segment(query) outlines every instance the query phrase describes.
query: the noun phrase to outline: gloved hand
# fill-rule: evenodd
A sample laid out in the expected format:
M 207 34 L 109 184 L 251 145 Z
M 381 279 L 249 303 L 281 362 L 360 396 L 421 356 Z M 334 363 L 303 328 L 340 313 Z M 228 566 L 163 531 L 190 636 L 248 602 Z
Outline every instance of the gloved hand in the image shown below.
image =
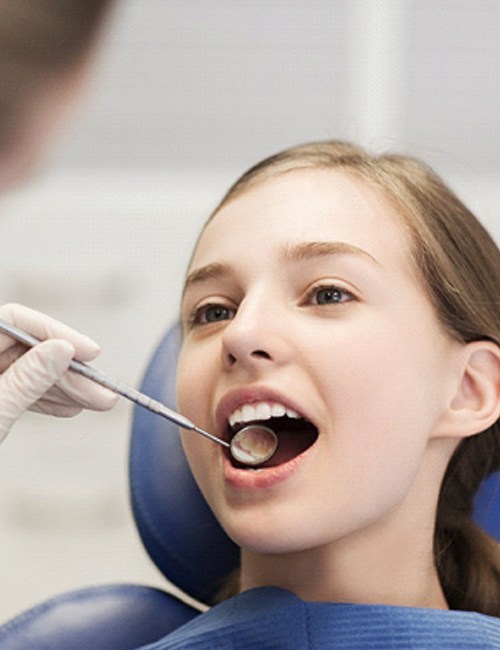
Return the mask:
M 76 415 L 84 408 L 102 411 L 112 408 L 117 400 L 117 396 L 109 390 L 88 379 L 68 370 L 70 361 L 74 358 L 86 362 L 92 361 L 100 352 L 98 345 L 85 335 L 37 311 L 16 304 L 0 305 L 0 319 L 7 321 L 44 341 L 30 350 L 6 334 L 0 332 L 0 443 L 16 421 L 27 409 L 60 417 L 68 417 Z

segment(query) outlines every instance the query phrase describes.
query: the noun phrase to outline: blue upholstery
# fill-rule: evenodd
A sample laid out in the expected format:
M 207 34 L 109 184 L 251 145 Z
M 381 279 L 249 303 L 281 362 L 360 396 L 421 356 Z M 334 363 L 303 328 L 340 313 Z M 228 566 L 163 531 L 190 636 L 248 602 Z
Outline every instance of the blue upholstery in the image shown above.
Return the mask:
M 177 429 L 174 425 L 139 407 L 134 412 L 130 450 L 130 476 L 132 508 L 143 543 L 151 558 L 168 579 L 194 598 L 208 603 L 212 601 L 226 575 L 238 566 L 238 550 L 221 529 L 195 485 L 183 454 Z M 197 611 L 166 593 L 152 588 L 129 585 L 112 585 L 81 590 L 49 600 L 0 627 L 0 650 L 131 650 L 153 642 L 196 616 Z M 142 391 L 171 406 L 175 403 L 175 370 L 180 338 L 179 330 L 175 326 L 163 339 L 154 354 L 144 376 Z M 475 501 L 475 520 L 500 541 L 500 473 L 487 480 Z
M 198 612 L 169 594 L 152 588 L 129 585 L 112 585 L 84 589 L 51 599 L 18 616 L 0 628 L 0 650 L 131 650 L 155 641 L 194 617 Z
M 496 472 L 487 479 L 483 484 L 475 499 L 474 508 L 474 521 L 498 541 L 500 542 L 500 472 Z
M 133 421 L 130 456 L 130 474 L 131 498 L 134 515 L 144 545 L 154 562 L 169 579 L 181 589 L 202 602 L 210 603 L 220 588 L 222 579 L 238 565 L 238 550 L 222 530 L 206 504 L 193 479 L 185 458 L 176 426 L 144 409 L 136 408 Z M 171 407 L 175 404 L 175 369 L 180 340 L 180 331 L 175 327 L 162 341 L 148 367 L 141 389 L 145 393 Z

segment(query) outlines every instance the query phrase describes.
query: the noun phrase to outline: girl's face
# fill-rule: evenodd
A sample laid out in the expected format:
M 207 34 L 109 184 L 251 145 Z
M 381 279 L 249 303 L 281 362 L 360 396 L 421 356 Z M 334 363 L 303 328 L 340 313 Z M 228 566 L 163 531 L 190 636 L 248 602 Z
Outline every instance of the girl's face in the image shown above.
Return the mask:
M 263 421 L 278 432 L 281 447 L 271 466 L 256 470 L 236 467 L 222 447 L 189 432 L 182 435 L 188 458 L 204 496 L 228 534 L 242 547 L 255 552 L 282 553 L 312 549 L 392 522 L 417 521 L 419 508 L 438 487 L 444 462 L 439 446 L 443 409 L 455 389 L 452 369 L 454 344 L 442 330 L 413 268 L 408 240 L 396 211 L 382 195 L 344 172 L 329 170 L 298 170 L 255 185 L 221 209 L 203 231 L 190 267 L 182 307 L 185 336 L 178 369 L 178 407 L 196 424 L 228 440 L 235 421 Z

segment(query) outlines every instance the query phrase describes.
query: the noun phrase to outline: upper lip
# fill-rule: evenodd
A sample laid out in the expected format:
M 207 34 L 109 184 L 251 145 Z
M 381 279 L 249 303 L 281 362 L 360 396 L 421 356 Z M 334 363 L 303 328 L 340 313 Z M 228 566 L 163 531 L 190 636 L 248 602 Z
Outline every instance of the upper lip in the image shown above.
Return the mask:
M 264 401 L 278 403 L 298 413 L 305 419 L 314 424 L 312 419 L 305 410 L 288 396 L 283 395 L 280 391 L 270 387 L 262 386 L 251 386 L 231 390 L 223 395 L 217 406 L 215 414 L 216 428 L 219 436 L 223 437 L 227 437 L 228 429 L 228 421 L 230 416 L 234 410 L 246 404 L 251 404 Z

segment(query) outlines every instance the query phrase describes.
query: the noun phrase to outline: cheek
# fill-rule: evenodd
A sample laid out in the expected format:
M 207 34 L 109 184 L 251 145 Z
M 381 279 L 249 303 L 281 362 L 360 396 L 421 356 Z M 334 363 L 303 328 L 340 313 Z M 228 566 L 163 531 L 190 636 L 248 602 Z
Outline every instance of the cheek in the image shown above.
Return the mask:
M 213 382 L 213 376 L 214 360 L 205 357 L 201 348 L 195 355 L 189 345 L 184 345 L 181 351 L 176 372 L 176 388 L 177 406 L 180 412 L 200 426 L 207 425 L 207 418 L 209 414 L 210 392 Z
M 329 359 L 330 384 L 349 387 L 353 399 L 358 400 L 357 409 L 365 410 L 370 406 L 375 406 L 378 412 L 389 406 L 397 409 L 401 403 L 406 408 L 413 404 L 419 408 L 438 392 L 442 383 L 443 357 L 443 344 L 436 332 L 436 327 L 423 318 L 423 322 L 413 322 L 403 314 L 396 313 L 390 318 L 381 318 L 375 317 L 366 322 L 360 322 L 340 332 L 339 337 L 330 348 Z
M 214 361 L 205 358 L 200 349 L 194 354 L 186 347 L 182 349 L 177 368 L 177 407 L 180 413 L 191 419 L 194 423 L 211 432 L 213 424 L 211 413 L 214 379 L 213 375 Z M 210 471 L 220 462 L 220 446 L 193 432 L 181 430 L 181 439 L 188 462 L 196 481 L 205 494 L 209 488 L 214 471 Z
M 380 336 L 373 335 L 375 331 L 354 333 L 329 354 L 321 372 L 319 384 L 323 386 L 325 401 L 329 404 L 333 429 L 337 434 L 332 436 L 331 445 L 340 444 L 341 438 L 346 452 L 370 466 L 374 463 L 392 469 L 399 474 L 398 465 L 414 465 L 419 462 L 439 414 L 441 407 L 442 374 L 432 349 L 417 343 L 420 339 L 401 330 L 386 328 L 381 329 Z
M 218 465 L 220 458 L 214 457 L 214 447 L 219 447 L 191 432 L 182 431 L 181 437 L 184 450 L 191 472 L 199 489 L 212 510 L 216 509 L 217 503 L 221 493 L 221 488 L 219 481 L 220 472 L 214 470 Z
M 213 444 L 194 433 L 182 430 L 181 435 L 182 445 L 190 467 L 197 481 L 205 482 L 203 481 L 206 472 L 206 468 L 209 466 L 212 449 Z

